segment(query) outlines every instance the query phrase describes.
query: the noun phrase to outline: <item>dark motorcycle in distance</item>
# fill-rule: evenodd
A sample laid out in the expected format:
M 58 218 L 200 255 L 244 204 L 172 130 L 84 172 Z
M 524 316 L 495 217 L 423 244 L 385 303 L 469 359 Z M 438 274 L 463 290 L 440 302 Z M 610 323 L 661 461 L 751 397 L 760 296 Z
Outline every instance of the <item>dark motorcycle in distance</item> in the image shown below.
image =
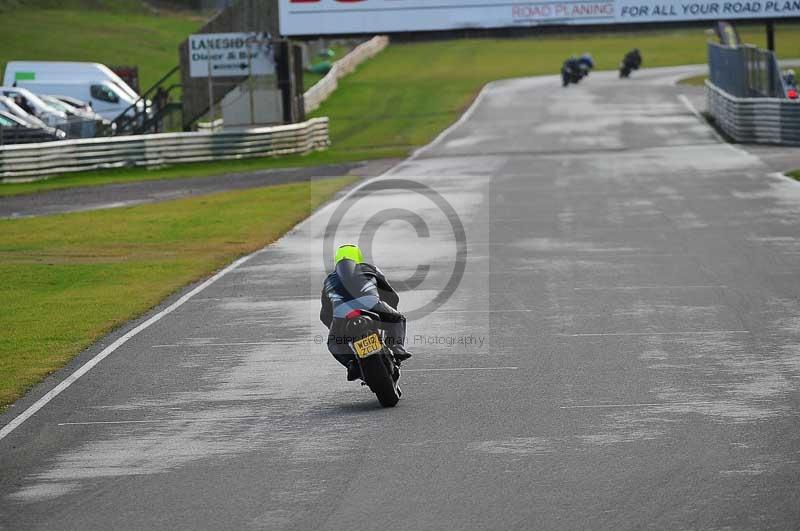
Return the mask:
M 394 407 L 398 402 L 402 394 L 398 384 L 400 373 L 399 367 L 390 350 L 385 344 L 385 334 L 380 325 L 380 318 L 377 314 L 364 310 L 354 310 L 347 314 L 346 334 L 348 339 L 348 343 L 355 357 L 362 374 L 362 380 L 376 396 L 383 407 Z
M 639 69 L 642 63 L 642 58 L 638 49 L 633 49 L 626 54 L 620 64 L 619 74 L 620 78 L 628 78 L 632 71 Z
M 587 53 L 578 58 L 574 57 L 571 57 L 564 62 L 561 69 L 562 83 L 562 87 L 567 87 L 570 83 L 575 84 L 579 82 L 590 73 L 594 65 L 593 61 L 590 54 Z

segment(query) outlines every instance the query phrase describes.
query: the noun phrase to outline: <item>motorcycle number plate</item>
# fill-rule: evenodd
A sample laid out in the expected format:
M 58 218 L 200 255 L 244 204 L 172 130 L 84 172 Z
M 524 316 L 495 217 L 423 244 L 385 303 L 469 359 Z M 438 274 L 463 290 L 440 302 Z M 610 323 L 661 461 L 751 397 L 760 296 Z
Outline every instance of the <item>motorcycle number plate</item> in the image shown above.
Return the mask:
M 376 334 L 372 334 L 362 339 L 354 342 L 354 346 L 357 354 L 360 358 L 364 358 L 381 350 L 382 346 L 379 336 Z

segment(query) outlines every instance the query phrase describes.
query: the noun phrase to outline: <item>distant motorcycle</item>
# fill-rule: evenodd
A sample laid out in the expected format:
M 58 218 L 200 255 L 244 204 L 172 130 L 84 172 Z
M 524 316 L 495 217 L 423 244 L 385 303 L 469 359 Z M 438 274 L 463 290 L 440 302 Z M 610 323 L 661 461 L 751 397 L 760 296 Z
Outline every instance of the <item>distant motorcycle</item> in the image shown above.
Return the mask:
M 639 69 L 642 63 L 642 58 L 638 49 L 633 49 L 625 55 L 620 64 L 619 74 L 620 78 L 628 78 L 632 71 Z
M 578 58 L 572 56 L 563 63 L 561 71 L 562 79 L 562 86 L 565 87 L 571 83 L 576 84 L 581 81 L 584 77 L 588 76 L 594 66 L 594 63 L 590 54 L 586 53 Z
M 383 407 L 394 407 L 398 402 L 402 394 L 398 384 L 400 376 L 399 366 L 395 360 L 389 348 L 385 346 L 385 333 L 380 327 L 380 318 L 377 314 L 364 310 L 354 310 L 347 314 L 346 334 L 348 339 L 348 343 L 354 354 L 362 374 L 362 380 L 376 396 Z

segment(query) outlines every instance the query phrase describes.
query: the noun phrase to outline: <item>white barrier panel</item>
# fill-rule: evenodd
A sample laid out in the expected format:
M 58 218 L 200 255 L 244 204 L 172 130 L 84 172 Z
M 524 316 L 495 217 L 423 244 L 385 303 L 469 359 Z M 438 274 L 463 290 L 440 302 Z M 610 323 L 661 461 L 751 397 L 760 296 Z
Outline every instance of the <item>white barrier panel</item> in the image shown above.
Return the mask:
M 167 164 L 239 159 L 303 153 L 325 149 L 329 145 L 328 118 L 315 118 L 302 123 L 271 127 L 257 128 L 235 131 L 174 133 L 58 141 L 30 144 L 0 146 L 0 179 L 9 181 L 19 178 L 28 178 L 105 168 L 161 166 Z
M 499 0 L 279 0 L 280 31 L 283 36 L 380 33 L 536 26 L 543 24 L 613 24 L 707 20 L 776 19 L 800 16 L 800 0 L 555 0 L 534 2 Z
M 377 36 L 366 42 L 361 44 L 341 59 L 333 64 L 331 70 L 318 82 L 309 89 L 304 95 L 305 112 L 309 113 L 316 109 L 338 87 L 338 80 L 353 72 L 359 64 L 373 57 L 388 46 L 389 42 L 388 36 Z

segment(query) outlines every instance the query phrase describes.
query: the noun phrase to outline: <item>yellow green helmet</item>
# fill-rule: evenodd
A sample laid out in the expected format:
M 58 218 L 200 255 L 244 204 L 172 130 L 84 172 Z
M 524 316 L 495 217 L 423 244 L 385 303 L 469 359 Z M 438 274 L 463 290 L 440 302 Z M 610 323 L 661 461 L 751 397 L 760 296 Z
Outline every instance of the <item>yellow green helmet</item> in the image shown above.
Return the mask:
M 346 244 L 339 247 L 335 255 L 335 261 L 334 266 L 343 260 L 351 260 L 358 264 L 363 262 L 362 252 L 358 246 L 353 244 Z

